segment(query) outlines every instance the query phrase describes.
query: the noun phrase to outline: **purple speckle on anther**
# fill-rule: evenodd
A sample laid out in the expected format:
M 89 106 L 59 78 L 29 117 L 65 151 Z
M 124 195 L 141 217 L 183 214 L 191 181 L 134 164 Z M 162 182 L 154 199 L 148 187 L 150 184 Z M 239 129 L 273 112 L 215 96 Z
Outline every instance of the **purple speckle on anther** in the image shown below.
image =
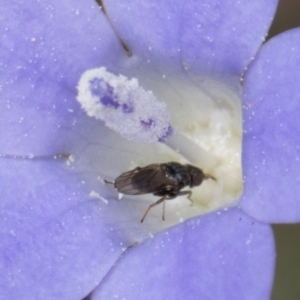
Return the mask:
M 167 129 L 167 130 L 163 136 L 158 139 L 159 142 L 166 142 L 166 141 L 173 133 L 173 129 L 171 125 L 169 125 Z
M 141 125 L 146 129 L 150 129 L 151 127 L 155 126 L 155 121 L 153 119 L 149 119 L 145 121 L 143 120 L 140 121 Z
M 114 99 L 107 95 L 104 96 L 100 98 L 100 102 L 105 106 L 107 107 L 111 107 L 116 109 L 121 105 L 116 101 L 114 101 Z
M 123 104 L 122 105 L 122 110 L 123 112 L 128 114 L 134 112 L 134 108 L 132 104 L 130 103 L 125 103 Z
M 100 101 L 104 106 L 113 108 L 117 109 L 120 105 L 116 100 L 114 97 L 114 91 L 113 87 L 112 87 L 103 80 L 98 78 L 93 78 L 90 82 L 90 91 L 92 95 L 97 97 L 101 100 Z
M 93 78 L 93 79 L 89 81 L 89 88 L 92 95 L 101 97 L 103 94 L 109 92 L 109 86 L 101 79 L 97 78 Z

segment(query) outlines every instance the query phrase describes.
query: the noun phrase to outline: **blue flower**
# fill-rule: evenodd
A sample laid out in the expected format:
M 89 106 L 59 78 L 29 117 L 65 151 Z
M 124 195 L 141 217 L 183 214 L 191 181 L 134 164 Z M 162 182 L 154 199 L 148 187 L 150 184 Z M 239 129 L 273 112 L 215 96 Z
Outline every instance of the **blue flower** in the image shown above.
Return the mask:
M 0 230 L 1 238 L 0 255 L 1 281 L 0 294 L 6 299 L 81 299 L 93 291 L 93 299 L 269 299 L 272 286 L 275 260 L 274 240 L 269 223 L 286 222 L 297 222 L 300 218 L 297 201 L 299 175 L 298 142 L 296 138 L 299 133 L 298 119 L 299 95 L 298 91 L 300 34 L 298 29 L 287 32 L 260 46 L 274 15 L 277 1 L 175 1 L 105 1 L 106 16 L 95 2 L 67 0 L 47 4 L 34 0 L 19 2 L 3 0 L 0 7 L 1 41 L 0 61 L 1 65 L 0 154 L 1 197 Z M 244 129 L 242 154 L 244 181 L 244 192 L 237 206 L 193 218 L 152 235 L 161 225 L 162 221 L 155 223 L 155 212 L 149 216 L 149 223 L 141 225 L 139 221 L 145 208 L 145 202 L 130 199 L 118 200 L 114 191 L 103 183 L 104 178 L 112 178 L 126 170 L 133 159 L 143 163 L 153 159 L 153 152 L 162 160 L 169 156 L 158 151 L 159 147 L 129 142 L 96 120 L 87 116 L 76 100 L 78 79 L 85 70 L 105 66 L 110 72 L 138 78 L 141 85 L 155 92 L 160 97 L 177 94 L 175 82 L 180 83 L 180 92 L 186 97 L 194 86 L 214 99 L 224 95 L 222 88 L 242 97 Z M 175 100 L 176 106 L 169 101 L 171 120 L 181 122 L 176 113 L 189 103 Z M 131 57 L 124 50 L 121 40 L 130 48 Z M 240 76 L 245 71 L 242 90 L 240 86 Z

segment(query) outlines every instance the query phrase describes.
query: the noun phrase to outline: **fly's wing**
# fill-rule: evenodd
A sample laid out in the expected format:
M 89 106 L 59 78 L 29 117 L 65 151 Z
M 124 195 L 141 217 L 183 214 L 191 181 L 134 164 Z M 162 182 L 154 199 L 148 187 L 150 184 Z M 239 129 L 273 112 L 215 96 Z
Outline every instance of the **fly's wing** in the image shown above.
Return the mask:
M 138 195 L 150 193 L 154 193 L 160 190 L 166 183 L 167 179 L 163 170 L 161 169 L 160 164 L 154 164 L 141 168 L 137 168 L 131 171 L 124 173 L 117 178 L 114 183 L 115 188 L 121 193 L 129 195 Z

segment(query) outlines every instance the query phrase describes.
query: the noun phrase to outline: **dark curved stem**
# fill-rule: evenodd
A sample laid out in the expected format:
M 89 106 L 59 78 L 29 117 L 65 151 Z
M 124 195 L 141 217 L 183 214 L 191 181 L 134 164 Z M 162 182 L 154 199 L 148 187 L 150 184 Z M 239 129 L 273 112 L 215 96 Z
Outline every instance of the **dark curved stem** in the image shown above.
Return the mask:
M 127 56 L 131 57 L 133 55 L 132 52 L 128 46 L 121 38 L 117 32 L 110 19 L 107 13 L 107 10 L 105 9 L 104 0 L 96 0 L 97 4 L 98 3 L 107 19 L 112 28 L 118 39 Z

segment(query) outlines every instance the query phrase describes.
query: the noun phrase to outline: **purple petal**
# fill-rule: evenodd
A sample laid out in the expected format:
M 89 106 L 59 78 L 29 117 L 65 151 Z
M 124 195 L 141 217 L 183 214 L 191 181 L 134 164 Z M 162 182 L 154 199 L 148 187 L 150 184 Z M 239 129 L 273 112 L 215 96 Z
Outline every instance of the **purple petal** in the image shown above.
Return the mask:
M 76 85 L 81 75 L 86 69 L 102 65 L 116 65 L 118 60 L 124 56 L 122 48 L 103 14 L 95 1 L 65 0 L 48 4 L 33 0 L 18 2 L 5 0 L 0 7 L 0 34 L 1 38 L 0 63 L 1 76 L 0 129 L 1 138 L 0 145 L 2 153 L 33 153 L 38 154 L 68 150 L 78 140 L 74 141 L 75 131 L 80 131 L 84 114 L 76 100 Z
M 89 190 L 74 173 L 67 170 L 62 159 L 55 161 L 48 159 L 17 160 L 1 158 L 0 163 L 0 180 L 1 184 L 0 195 L 1 202 L 0 213 L 0 258 L 1 280 L 0 293 L 2 299 L 81 299 L 86 295 L 100 282 L 111 267 L 125 249 L 134 243 L 143 229 L 138 223 L 136 227 L 131 226 L 130 231 L 123 226 L 129 222 L 123 215 L 124 209 L 118 200 L 113 200 L 109 198 L 107 203 L 99 199 L 89 197 Z
M 300 28 L 286 32 L 270 40 L 262 49 L 246 74 L 244 92 L 244 129 L 243 162 L 245 181 L 245 189 L 241 204 L 243 210 L 257 219 L 267 222 L 300 222 L 300 159 L 299 155 L 300 143 L 300 124 L 299 120 L 300 106 L 299 80 L 300 76 Z
M 200 218 L 196 218 L 158 234 L 155 238 L 130 249 L 120 259 L 95 292 L 92 299 L 223 299 L 252 299 L 269 299 L 272 285 L 275 259 L 275 253 L 273 237 L 270 226 L 255 221 L 236 208 L 227 211 L 219 212 Z
M 231 76 L 235 77 L 239 76 L 256 52 L 266 34 L 274 15 L 277 4 L 277 0 L 237 1 L 202 0 L 196 1 L 145 1 L 141 2 L 137 0 L 128 2 L 117 0 L 105 1 L 105 7 L 109 18 L 119 34 L 135 55 L 148 62 L 155 63 L 159 69 L 161 62 L 165 69 L 168 61 L 178 67 L 205 75 L 224 79 L 225 73 L 227 78 Z

